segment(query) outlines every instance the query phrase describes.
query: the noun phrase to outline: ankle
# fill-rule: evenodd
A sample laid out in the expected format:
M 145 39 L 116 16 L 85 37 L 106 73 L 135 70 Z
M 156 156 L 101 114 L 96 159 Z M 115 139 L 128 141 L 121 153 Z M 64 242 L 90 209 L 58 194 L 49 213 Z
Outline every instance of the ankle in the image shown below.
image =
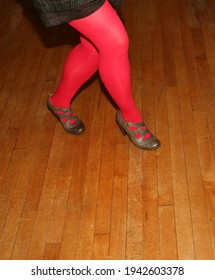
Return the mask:
M 142 117 L 139 112 L 133 113 L 126 113 L 122 111 L 121 112 L 122 117 L 124 121 L 124 122 L 133 123 L 141 123 L 143 121 Z
M 70 107 L 70 103 L 67 101 L 63 100 L 59 98 L 54 94 L 50 95 L 50 101 L 53 106 L 61 108 L 68 108 Z

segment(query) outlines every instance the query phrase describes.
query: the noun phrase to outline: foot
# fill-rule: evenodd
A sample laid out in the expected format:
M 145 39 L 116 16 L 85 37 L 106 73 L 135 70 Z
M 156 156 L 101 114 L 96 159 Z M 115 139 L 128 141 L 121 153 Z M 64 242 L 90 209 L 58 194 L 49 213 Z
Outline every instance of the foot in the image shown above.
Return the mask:
M 116 116 L 116 121 L 119 127 L 123 134 L 124 135 L 128 134 L 127 135 L 132 143 L 137 147 L 141 149 L 150 150 L 155 150 L 159 148 L 160 146 L 160 141 L 149 131 L 147 129 L 144 123 L 145 122 L 135 123 L 129 122 L 125 122 L 122 117 L 121 113 L 118 109 Z
M 68 133 L 76 135 L 80 135 L 84 133 L 85 129 L 85 127 L 83 123 L 78 117 L 74 115 L 73 111 L 69 108 L 63 108 L 57 107 L 51 104 L 50 97 L 49 95 L 47 105 L 48 108 L 57 119 L 59 120 L 63 127 Z

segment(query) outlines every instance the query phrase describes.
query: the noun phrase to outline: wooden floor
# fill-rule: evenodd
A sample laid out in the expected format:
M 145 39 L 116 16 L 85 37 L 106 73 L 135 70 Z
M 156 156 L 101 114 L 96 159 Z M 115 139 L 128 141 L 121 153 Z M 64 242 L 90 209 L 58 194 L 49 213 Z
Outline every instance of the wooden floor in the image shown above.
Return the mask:
M 120 132 L 115 122 L 116 109 L 110 101 L 96 76 L 82 89 L 73 102 L 73 108 L 86 124 L 86 133 L 81 136 L 72 136 L 65 133 L 61 126 L 46 108 L 47 96 L 57 87 L 65 59 L 72 47 L 78 43 L 78 34 L 67 25 L 44 29 L 29 1 L 0 0 L 0 205 L 0 259 L 177 259 L 215 259 L 215 2 L 210 0 L 125 0 L 119 11 L 130 37 L 130 56 L 134 97 L 148 127 L 160 138 L 162 145 L 158 151 L 150 152 L 137 149 Z

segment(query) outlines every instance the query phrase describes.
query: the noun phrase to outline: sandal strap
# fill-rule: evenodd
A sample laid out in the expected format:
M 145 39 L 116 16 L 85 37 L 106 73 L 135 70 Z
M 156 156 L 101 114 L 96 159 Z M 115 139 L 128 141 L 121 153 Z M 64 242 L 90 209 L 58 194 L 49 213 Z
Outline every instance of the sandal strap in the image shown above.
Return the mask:
M 49 108 L 55 116 L 59 119 L 63 126 L 69 128 L 70 125 L 71 127 L 75 125 L 80 121 L 79 119 L 74 113 L 71 109 L 72 108 L 65 108 L 59 107 L 52 105 L 51 100 L 50 102 L 50 97 L 49 95 L 48 102 L 48 106 Z
M 116 121 L 123 135 L 127 135 L 133 144 L 137 147 L 141 149 L 148 150 L 154 150 L 160 147 L 160 141 L 149 131 L 148 130 L 145 125 L 144 122 L 135 123 L 131 122 L 124 122 L 120 110 L 118 110 L 116 116 Z
M 144 122 L 143 121 L 138 123 L 130 122 L 124 122 L 125 125 L 128 130 L 130 130 L 129 127 L 133 127 L 136 129 L 132 130 L 137 134 L 139 134 L 139 139 L 143 139 L 147 136 L 145 135 L 151 136 L 151 132 L 147 130 L 147 129 Z
M 77 117 L 75 116 L 73 111 L 69 108 L 61 108 L 52 106 L 53 109 L 56 115 L 57 114 L 62 120 L 62 118 L 66 118 L 69 121 L 73 120 L 77 120 Z
M 82 121 L 75 115 L 71 109 L 72 108 L 63 108 L 52 105 L 50 98 L 52 95 L 52 94 L 48 97 L 47 106 L 50 111 L 60 122 L 63 127 L 68 133 L 76 135 L 80 135 L 84 133 L 85 129 L 85 127 Z
M 123 123 L 127 126 L 133 126 L 140 127 L 145 126 L 145 124 L 142 120 L 142 122 L 137 122 L 139 123 L 133 122 L 125 122 Z

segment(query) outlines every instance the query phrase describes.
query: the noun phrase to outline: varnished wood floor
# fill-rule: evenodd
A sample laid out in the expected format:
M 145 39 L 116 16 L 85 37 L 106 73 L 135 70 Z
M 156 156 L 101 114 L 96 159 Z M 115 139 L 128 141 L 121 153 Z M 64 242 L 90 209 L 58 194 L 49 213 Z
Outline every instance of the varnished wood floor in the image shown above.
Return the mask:
M 158 151 L 150 152 L 139 150 L 129 143 L 128 138 L 122 136 L 115 122 L 116 109 L 107 97 L 99 81 L 95 76 L 74 100 L 73 108 L 86 124 L 86 133 L 79 137 L 68 135 L 47 109 L 46 104 L 47 97 L 56 87 L 60 78 L 64 60 L 71 49 L 78 41 L 77 33 L 66 25 L 54 28 L 44 29 L 28 1 L 0 0 L 0 207 L 0 259 L 215 259 L 215 2 L 210 0 L 125 0 L 119 11 L 130 36 L 130 54 L 134 97 L 149 128 L 161 139 L 162 145 Z

